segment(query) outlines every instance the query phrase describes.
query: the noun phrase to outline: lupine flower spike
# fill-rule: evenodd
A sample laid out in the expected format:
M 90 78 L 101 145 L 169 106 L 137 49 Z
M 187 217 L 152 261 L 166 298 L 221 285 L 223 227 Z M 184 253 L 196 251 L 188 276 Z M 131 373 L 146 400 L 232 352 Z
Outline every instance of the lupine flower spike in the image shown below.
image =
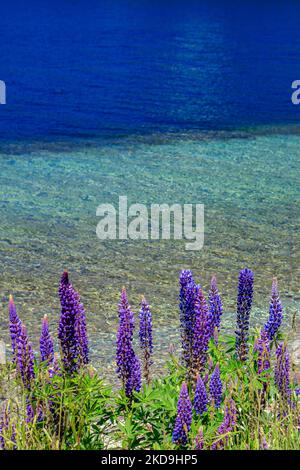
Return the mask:
M 122 382 L 126 396 L 131 397 L 134 390 L 139 391 L 141 387 L 141 369 L 139 360 L 134 351 L 132 346 L 134 326 L 134 315 L 128 302 L 125 288 L 122 288 L 121 297 L 119 305 L 119 327 L 117 337 L 117 349 L 116 353 L 117 373 Z
M 87 364 L 89 360 L 88 355 L 88 340 L 86 328 L 85 310 L 81 303 L 79 294 L 75 290 L 69 280 L 68 273 L 64 272 L 61 278 L 59 289 L 59 294 L 61 305 L 61 314 L 58 333 L 58 337 L 60 341 L 62 357 L 64 368 L 67 373 L 72 374 L 78 370 L 81 365 Z
M 201 415 L 207 411 L 208 400 L 205 386 L 202 379 L 201 379 L 200 375 L 198 375 L 197 380 L 195 392 L 194 403 L 194 408 L 197 414 Z
M 17 340 L 18 362 L 17 360 L 19 372 L 23 383 L 26 388 L 30 389 L 33 380 L 35 376 L 34 371 L 34 357 L 32 347 L 28 339 L 26 327 L 22 325 L 20 334 Z
M 195 320 L 193 332 L 193 377 L 195 381 L 197 374 L 202 372 L 205 366 L 207 360 L 208 346 L 210 338 L 211 328 L 211 316 L 209 312 L 208 306 L 202 290 L 200 285 L 197 290 L 195 302 Z
M 152 360 L 151 358 L 153 351 L 152 328 L 152 317 L 150 308 L 144 297 L 142 297 L 140 313 L 139 315 L 140 321 L 140 328 L 139 332 L 140 346 L 143 353 L 144 374 L 147 384 L 151 383 L 150 382 L 150 368 L 152 364 Z
M 180 282 L 180 292 L 179 296 L 180 304 L 180 324 L 181 328 L 182 350 L 183 351 L 182 356 L 183 362 L 187 370 L 190 371 L 192 367 L 193 355 L 193 333 L 195 317 L 195 313 L 194 309 L 195 305 L 195 298 L 197 290 L 191 271 L 187 270 L 183 270 L 180 275 L 179 284 Z
M 236 346 L 237 354 L 240 360 L 244 362 L 247 358 L 248 352 L 248 343 L 247 345 L 249 330 L 249 322 L 252 303 L 253 297 L 253 292 L 254 276 L 252 271 L 246 268 L 241 271 L 239 277 L 238 291 L 237 302 L 237 319 L 236 342 Z
M 21 332 L 21 326 L 22 324 L 20 319 L 18 316 L 14 302 L 13 298 L 14 297 L 10 296 L 9 301 L 9 310 L 10 332 L 12 350 L 13 360 L 15 363 L 17 359 L 17 339 Z
M 213 276 L 211 280 L 211 287 L 209 293 L 209 305 L 211 317 L 211 331 L 210 336 L 213 337 L 216 328 L 219 333 L 220 328 L 221 318 L 221 316 L 223 312 L 223 308 L 221 298 L 218 291 L 217 282 L 216 276 Z
M 282 322 L 283 316 L 283 310 L 279 295 L 277 278 L 273 278 L 271 295 L 269 311 L 269 318 L 267 322 L 264 327 L 267 333 L 269 340 L 272 341 L 280 327 Z
M 47 364 L 51 364 L 53 362 L 54 356 L 54 350 L 53 341 L 49 331 L 49 324 L 47 315 L 44 315 L 43 319 L 42 320 L 42 327 L 40 341 L 40 349 L 41 361 L 43 362 L 47 362 Z
M 183 383 L 181 389 L 179 398 L 177 406 L 177 414 L 174 427 L 172 439 L 175 444 L 185 446 L 188 441 L 188 434 L 190 430 L 192 421 L 192 405 L 190 400 L 186 383 Z
M 219 408 L 221 404 L 222 398 L 222 384 L 220 376 L 220 372 L 219 365 L 217 364 L 214 371 L 211 376 L 209 387 L 211 400 L 215 408 Z

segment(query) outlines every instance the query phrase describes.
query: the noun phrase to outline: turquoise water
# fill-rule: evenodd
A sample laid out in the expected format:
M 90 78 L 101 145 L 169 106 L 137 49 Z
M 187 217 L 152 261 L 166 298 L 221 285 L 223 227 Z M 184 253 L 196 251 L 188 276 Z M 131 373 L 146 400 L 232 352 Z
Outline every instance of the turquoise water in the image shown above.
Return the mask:
M 137 313 L 141 294 L 145 294 L 153 309 L 157 357 L 163 357 L 171 343 L 178 339 L 178 273 L 183 268 L 191 268 L 207 292 L 211 275 L 217 273 L 225 306 L 224 327 L 229 329 L 233 326 L 238 270 L 246 265 L 255 271 L 255 303 L 252 324 L 260 323 L 267 314 L 269 293 L 272 276 L 277 274 L 283 301 L 287 308 L 285 326 L 289 324 L 293 313 L 299 305 L 300 227 L 300 134 L 297 128 L 259 129 L 241 132 L 193 133 L 182 135 L 155 135 L 131 139 L 55 144 L 12 144 L 2 148 L 0 156 L 1 220 L 0 228 L 1 294 L 1 327 L 7 341 L 7 302 L 9 293 L 13 293 L 21 316 L 28 327 L 30 335 L 37 346 L 39 320 L 45 312 L 50 316 L 51 330 L 55 331 L 59 313 L 59 305 L 56 291 L 61 271 L 68 269 L 74 285 L 81 293 L 87 312 L 93 360 L 109 363 L 113 360 L 119 290 L 126 285 L 130 301 Z M 128 195 L 128 203 L 203 203 L 205 207 L 205 243 L 202 251 L 186 251 L 184 241 L 100 241 L 96 236 L 96 207 L 103 202 L 117 204 L 119 195 Z

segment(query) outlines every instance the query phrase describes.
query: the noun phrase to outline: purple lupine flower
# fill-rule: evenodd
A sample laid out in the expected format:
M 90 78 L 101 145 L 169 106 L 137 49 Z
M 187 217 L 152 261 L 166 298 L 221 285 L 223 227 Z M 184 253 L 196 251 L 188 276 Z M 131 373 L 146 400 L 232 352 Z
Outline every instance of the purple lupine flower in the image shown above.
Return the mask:
M 212 373 L 209 385 L 210 394 L 211 400 L 213 404 L 217 409 L 220 407 L 222 399 L 222 381 L 221 383 L 219 364 L 217 364 L 215 368 L 213 373 Z
M 0 449 L 5 450 L 11 448 L 16 449 L 16 438 L 15 427 L 14 423 L 11 423 L 10 408 L 9 404 L 4 403 L 2 411 L 0 417 Z
M 131 363 L 129 376 L 125 386 L 125 393 L 127 397 L 131 397 L 133 392 L 134 391 L 139 392 L 141 389 L 141 366 L 140 361 L 137 355 L 133 354 Z
M 204 441 L 203 430 L 204 429 L 200 428 L 197 435 L 195 439 L 195 450 L 203 450 L 204 446 Z
M 184 330 L 185 325 L 186 315 L 185 309 L 186 311 L 186 290 L 188 285 L 192 283 L 194 283 L 192 272 L 189 270 L 182 270 L 180 274 L 179 282 L 180 284 L 179 303 L 181 315 L 180 320 L 181 320 L 181 324 Z
M 175 444 L 180 445 L 186 445 L 188 440 L 188 434 L 190 430 L 192 421 L 192 405 L 190 400 L 186 383 L 183 383 L 181 389 L 179 398 L 177 406 L 177 414 L 173 431 L 172 440 Z
M 132 344 L 134 327 L 134 315 L 129 305 L 125 288 L 123 287 L 121 294 L 120 302 L 118 307 L 119 319 L 119 327 L 117 337 L 117 353 L 116 357 L 117 369 L 117 373 L 119 377 L 122 381 L 124 388 L 125 386 L 130 374 L 130 368 L 132 360 L 134 353 L 132 348 Z
M 208 346 L 210 338 L 211 326 L 211 316 L 209 312 L 208 306 L 202 290 L 200 286 L 197 287 L 194 310 L 195 310 L 195 320 L 193 330 L 193 342 L 192 346 L 193 362 L 192 366 L 194 379 L 198 373 L 202 372 L 204 367 L 207 360 Z
M 264 327 L 268 335 L 269 340 L 272 341 L 274 337 L 279 329 L 281 325 L 283 317 L 283 310 L 279 295 L 278 288 L 278 283 L 277 278 L 273 278 L 270 302 L 269 313 L 269 318 L 267 322 Z
M 244 362 L 247 358 L 248 352 L 248 344 L 249 322 L 252 303 L 253 297 L 253 292 L 254 276 L 251 270 L 246 268 L 240 271 L 238 288 L 237 305 L 237 319 L 236 342 L 236 346 L 237 354 L 240 360 Z
M 30 389 L 33 380 L 35 376 L 34 369 L 34 356 L 33 352 L 32 347 L 28 339 L 26 327 L 22 324 L 20 334 L 17 340 L 17 363 L 19 372 L 23 383 L 26 388 Z
M 205 386 L 202 379 L 201 379 L 200 375 L 198 375 L 197 380 L 194 399 L 194 408 L 197 414 L 201 415 L 207 411 L 208 400 Z
M 234 400 L 230 398 L 226 400 L 224 417 L 223 421 L 219 427 L 217 433 L 218 436 L 224 436 L 218 438 L 212 445 L 212 450 L 222 450 L 228 441 L 228 433 L 232 432 L 236 426 L 237 414 L 236 406 Z
M 209 305 L 211 317 L 211 337 L 213 336 L 215 332 L 215 328 L 217 328 L 218 333 L 220 329 L 221 316 L 223 312 L 223 308 L 221 299 L 220 295 L 218 291 L 217 282 L 216 276 L 213 276 L 211 280 L 211 287 L 209 293 Z
M 54 351 L 53 340 L 50 334 L 49 329 L 49 324 L 47 315 L 44 315 L 43 319 L 42 320 L 42 327 L 40 339 L 40 349 L 41 361 L 43 362 L 47 362 L 47 364 L 51 364 L 53 362 L 54 356 Z
M 140 324 L 139 336 L 140 342 L 140 346 L 142 350 L 143 354 L 144 370 L 144 374 L 147 384 L 151 383 L 150 382 L 150 368 L 152 364 L 152 360 L 151 358 L 153 351 L 152 328 L 152 317 L 150 307 L 146 301 L 145 297 L 142 297 L 140 313 L 139 312 Z
M 18 316 L 14 302 L 12 296 L 10 296 L 9 301 L 9 309 L 10 331 L 11 343 L 12 347 L 13 361 L 16 362 L 17 358 L 17 339 L 21 332 L 21 326 L 22 324 L 20 319 Z
M 286 344 L 280 343 L 276 351 L 276 356 L 275 375 L 274 380 L 275 378 L 275 384 L 281 396 L 282 400 L 286 402 L 290 400 L 291 391 L 290 384 L 290 362 L 289 353 Z
M 127 397 L 131 397 L 134 390 L 139 391 L 141 387 L 141 372 L 139 360 L 134 351 L 132 346 L 134 326 L 134 315 L 129 305 L 125 288 L 122 288 L 121 297 L 119 305 L 119 327 L 117 337 L 117 349 L 116 353 L 117 373 L 122 382 Z
M 61 313 L 58 332 L 58 337 L 60 341 L 62 359 L 65 371 L 71 374 L 77 371 L 79 366 L 78 355 L 79 357 L 79 341 L 77 327 L 77 304 L 73 289 L 70 289 L 70 286 L 67 272 L 64 272 L 61 278 L 59 289 L 59 294 L 61 305 Z
M 86 328 L 85 310 L 80 301 L 80 296 L 69 281 L 68 273 L 64 272 L 61 278 L 59 289 L 59 294 L 61 305 L 61 314 L 58 333 L 58 337 L 60 341 L 63 362 L 65 371 L 70 374 L 76 372 L 80 366 L 88 363 L 88 340 Z
M 197 287 L 194 281 L 190 270 L 183 270 L 180 275 L 180 292 L 179 296 L 180 304 L 180 321 L 182 345 L 182 352 L 183 350 L 182 358 L 187 370 L 191 370 L 193 358 L 193 334 L 195 318 L 195 299 L 197 291 Z
M 74 308 L 76 312 L 76 326 L 78 342 L 78 354 L 79 362 L 80 366 L 89 364 L 89 354 L 88 339 L 86 323 L 86 315 L 84 307 L 81 301 L 79 293 L 75 290 L 73 286 L 69 280 L 68 274 L 66 271 L 62 276 L 62 280 L 61 284 L 62 290 L 63 293 L 64 287 L 68 288 L 73 298 L 74 302 Z

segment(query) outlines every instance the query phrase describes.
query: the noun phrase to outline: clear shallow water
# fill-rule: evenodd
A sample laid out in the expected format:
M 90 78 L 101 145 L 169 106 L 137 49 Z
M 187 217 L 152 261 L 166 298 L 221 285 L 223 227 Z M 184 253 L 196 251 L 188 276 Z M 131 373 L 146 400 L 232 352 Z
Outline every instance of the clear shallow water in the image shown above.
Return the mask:
M 255 271 L 255 305 L 252 324 L 260 323 L 267 314 L 269 293 L 272 276 L 278 275 L 283 300 L 287 308 L 286 327 L 300 302 L 299 284 L 300 164 L 300 136 L 297 129 L 284 129 L 279 132 L 218 133 L 198 133 L 168 138 L 154 135 L 149 138 L 129 139 L 68 146 L 18 145 L 7 146 L 0 156 L 1 219 L 0 234 L 0 254 L 2 274 L 0 293 L 2 299 L 1 329 L 7 331 L 6 313 L 8 294 L 13 292 L 21 315 L 28 325 L 31 336 L 37 340 L 40 317 L 47 312 L 54 331 L 60 310 L 56 293 L 60 272 L 69 269 L 74 286 L 80 291 L 88 313 L 89 330 L 92 342 L 92 355 L 95 360 L 107 362 L 113 359 L 117 316 L 116 311 L 120 288 L 126 285 L 131 303 L 137 312 L 141 294 L 145 294 L 152 305 L 157 344 L 157 356 L 167 352 L 168 344 L 176 340 L 178 331 L 178 274 L 181 269 L 191 267 L 207 292 L 211 275 L 217 272 L 226 310 L 223 327 L 232 327 L 234 315 L 238 270 L 246 265 Z M 97 223 L 96 208 L 102 202 L 118 203 L 118 195 L 128 195 L 128 203 L 205 203 L 205 247 L 199 252 L 185 251 L 184 241 L 99 241 L 95 232 Z

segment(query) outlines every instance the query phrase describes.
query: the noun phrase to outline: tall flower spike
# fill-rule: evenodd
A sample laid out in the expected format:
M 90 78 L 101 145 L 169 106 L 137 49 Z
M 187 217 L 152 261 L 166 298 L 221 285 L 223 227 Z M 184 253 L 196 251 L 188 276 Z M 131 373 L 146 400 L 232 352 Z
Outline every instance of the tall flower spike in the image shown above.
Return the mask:
M 131 365 L 130 367 L 129 376 L 125 386 L 125 393 L 127 397 L 131 397 L 133 392 L 134 391 L 139 392 L 141 389 L 141 366 L 139 358 L 134 353 L 132 357 Z
M 62 359 L 66 372 L 71 374 L 77 371 L 80 366 L 88 363 L 88 340 L 86 328 L 85 310 L 80 300 L 80 296 L 69 281 L 68 273 L 64 272 L 61 278 L 59 289 L 59 296 L 61 304 L 61 314 L 58 333 L 58 337 L 60 341 L 62 355 Z
M 182 356 L 183 362 L 188 371 L 192 369 L 193 353 L 193 333 L 195 318 L 195 298 L 197 290 L 192 274 L 190 270 L 183 270 L 180 275 L 179 284 L 180 282 L 180 292 L 179 296 L 180 304 L 180 324 L 181 328 L 182 350 Z
M 269 340 L 272 341 L 274 337 L 279 329 L 281 325 L 283 317 L 283 310 L 279 295 L 277 278 L 273 278 L 270 302 L 269 313 L 269 318 L 267 322 L 264 327 L 268 335 Z
M 226 400 L 225 407 L 225 412 L 223 421 L 221 425 L 219 426 L 217 434 L 219 436 L 224 436 L 219 438 L 214 442 L 212 446 L 212 450 L 222 450 L 228 441 L 228 433 L 232 432 L 236 426 L 237 412 L 235 403 L 233 399 L 230 398 Z
M 194 310 L 195 310 L 195 318 L 193 328 L 193 335 L 192 352 L 193 358 L 192 369 L 192 375 L 195 380 L 197 374 L 202 372 L 205 366 L 207 359 L 208 346 L 210 338 L 211 328 L 211 316 L 209 312 L 208 306 L 202 290 L 200 286 L 197 287 Z
M 66 372 L 71 374 L 77 371 L 79 366 L 79 362 L 78 358 L 79 354 L 79 340 L 77 326 L 77 303 L 73 291 L 70 287 L 68 273 L 64 272 L 61 278 L 59 289 L 59 294 L 61 305 L 61 313 L 58 332 L 58 337 L 60 342 L 63 365 Z
M 47 315 L 44 315 L 43 319 L 42 320 L 42 327 L 40 341 L 40 349 L 41 361 L 43 362 L 47 362 L 47 364 L 51 364 L 53 362 L 54 356 L 54 350 L 53 341 L 49 331 L 49 324 Z
M 34 357 L 32 347 L 29 342 L 26 327 L 22 325 L 20 334 L 17 340 L 17 346 L 18 354 L 17 359 L 18 367 L 22 381 L 24 385 L 27 389 L 30 389 L 33 380 L 35 376 L 34 371 Z
M 121 379 L 126 396 L 131 397 L 134 390 L 139 391 L 141 387 L 141 372 L 139 359 L 136 356 L 132 346 L 134 326 L 134 315 L 129 305 L 125 288 L 122 288 L 121 297 L 119 305 L 119 327 L 117 335 L 117 343 L 116 360 L 118 377 Z
M 151 358 L 153 351 L 152 328 L 152 317 L 150 307 L 146 301 L 145 297 L 142 297 L 140 313 L 139 312 L 140 324 L 140 328 L 139 332 L 140 344 L 143 354 L 144 375 L 148 385 L 150 382 L 150 368 L 152 364 L 152 360 Z
M 238 291 L 237 302 L 237 319 L 236 342 L 236 348 L 238 356 L 241 361 L 245 361 L 247 359 L 248 351 L 248 343 L 247 345 L 249 330 L 249 322 L 252 303 L 253 297 L 253 292 L 254 276 L 252 271 L 246 268 L 241 271 L 239 277 Z
M 216 276 L 213 276 L 211 280 L 211 287 L 209 293 L 209 305 L 211 317 L 211 331 L 210 335 L 211 337 L 215 334 L 214 333 L 216 327 L 218 331 L 220 330 L 221 316 L 223 312 L 223 308 L 221 298 L 218 291 L 217 282 Z
M 209 387 L 211 400 L 216 408 L 218 409 L 220 407 L 222 399 L 222 384 L 220 376 L 220 372 L 219 365 L 217 364 L 214 371 L 211 376 Z
M 207 411 L 208 400 L 205 386 L 202 379 L 201 379 L 200 375 L 198 375 L 197 380 L 195 392 L 194 403 L 194 408 L 197 414 L 201 415 Z
M 9 309 L 10 331 L 11 343 L 12 349 L 13 361 L 16 362 L 17 356 L 17 339 L 21 332 L 21 326 L 22 324 L 20 319 L 18 316 L 14 302 L 12 296 L 10 296 L 9 301 Z
M 181 389 L 179 398 L 177 406 L 177 414 L 174 428 L 172 438 L 173 442 L 178 445 L 186 445 L 188 441 L 188 434 L 190 430 L 192 421 L 192 405 L 190 400 L 186 383 L 183 383 Z

